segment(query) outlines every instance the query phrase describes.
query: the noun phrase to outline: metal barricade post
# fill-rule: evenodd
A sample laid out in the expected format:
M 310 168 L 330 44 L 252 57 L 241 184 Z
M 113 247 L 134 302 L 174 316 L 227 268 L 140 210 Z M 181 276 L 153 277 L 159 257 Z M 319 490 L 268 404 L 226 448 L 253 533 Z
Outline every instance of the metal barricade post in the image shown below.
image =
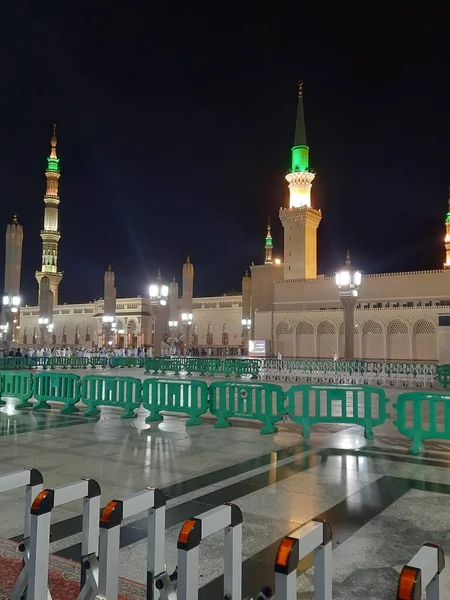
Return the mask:
M 399 579 L 396 600 L 420 600 L 425 592 L 427 600 L 444 600 L 444 582 L 441 574 L 445 567 L 445 559 L 443 550 L 440 546 L 430 543 L 426 543 L 407 565 L 403 567 Z
M 0 476 L 0 493 L 10 491 L 21 487 L 25 487 L 25 508 L 24 531 L 24 537 L 27 538 L 30 532 L 30 511 L 32 503 L 34 499 L 42 489 L 43 479 L 42 474 L 37 469 L 27 468 L 18 471 L 6 474 Z
M 118 594 L 120 543 L 120 528 L 123 520 L 144 511 L 148 510 L 148 543 L 147 566 L 147 598 L 158 598 L 158 593 L 154 584 L 156 576 L 164 571 L 165 508 L 166 500 L 162 490 L 147 488 L 146 490 L 120 500 L 114 500 L 108 503 L 102 513 L 100 520 L 100 539 L 98 560 L 89 559 L 88 572 L 88 581 L 78 600 L 92 600 L 97 596 L 113 600 L 117 600 Z
M 26 551 L 30 533 L 30 511 L 33 500 L 42 491 L 43 478 L 41 472 L 35 469 L 22 469 L 22 470 L 0 476 L 0 492 L 5 492 L 25 486 L 25 507 L 24 530 L 24 538 L 19 545 L 19 549 L 23 556 L 23 568 L 10 595 L 10 600 L 19 600 L 27 584 Z
M 177 600 L 198 600 L 199 561 L 199 546 L 202 540 L 215 533 L 224 530 L 224 588 L 223 597 L 235 600 L 241 600 L 242 596 L 242 513 L 239 507 L 233 504 L 226 504 L 206 512 L 196 518 L 188 519 L 184 524 L 180 532 L 177 545 L 178 553 Z M 162 600 L 170 599 L 175 596 L 167 581 L 156 579 L 156 587 L 161 590 L 161 596 Z
M 297 600 L 297 568 L 298 562 L 314 551 L 314 574 L 313 578 L 314 592 L 314 600 L 332 600 L 332 531 L 329 523 L 318 519 L 314 519 L 298 529 L 290 536 L 284 538 L 278 549 L 275 561 L 275 595 L 278 600 Z
M 94 479 L 84 479 L 78 482 L 51 489 L 46 489 L 39 493 L 33 502 L 30 510 L 31 516 L 30 528 L 29 549 L 27 553 L 25 567 L 27 574 L 28 592 L 27 596 L 28 600 L 41 600 L 48 597 L 48 577 L 50 542 L 50 535 L 51 513 L 53 508 L 83 498 L 82 551 L 82 556 L 97 555 L 98 547 L 99 518 L 100 506 L 100 486 Z M 84 586 L 85 573 L 82 567 L 81 586 Z

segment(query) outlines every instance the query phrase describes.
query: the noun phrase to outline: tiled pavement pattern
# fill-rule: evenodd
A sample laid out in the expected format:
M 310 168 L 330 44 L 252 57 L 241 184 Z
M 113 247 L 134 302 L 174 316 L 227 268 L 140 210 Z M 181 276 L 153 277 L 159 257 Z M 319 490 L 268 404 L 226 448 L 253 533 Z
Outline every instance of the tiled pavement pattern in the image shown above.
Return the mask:
M 303 440 L 298 429 L 287 423 L 276 436 L 261 436 L 254 427 L 235 427 L 215 431 L 210 423 L 186 429 L 184 419 L 172 417 L 159 424 L 145 425 L 143 418 L 122 422 L 117 411 L 103 410 L 100 418 L 85 419 L 82 415 L 61 417 L 57 411 L 14 411 L 12 403 L 0 409 L 0 474 L 32 465 L 41 470 L 47 487 L 68 483 L 83 477 L 93 477 L 101 483 L 103 503 L 149 486 L 162 487 L 168 497 L 166 552 L 168 568 L 176 565 L 176 538 L 183 521 L 227 501 L 237 502 L 244 514 L 244 595 L 255 595 L 262 584 L 273 585 L 273 562 L 279 539 L 318 514 L 331 522 L 334 535 L 334 598 L 380 600 L 393 597 L 399 571 L 425 541 L 439 542 L 450 555 L 450 492 L 449 445 L 429 443 L 424 457 L 411 457 L 407 451 L 408 445 L 389 427 L 384 428 L 373 442 L 366 443 L 359 426 L 316 426 L 308 443 Z M 52 530 L 52 552 L 78 561 L 80 552 L 81 501 L 54 510 Z M 140 514 L 122 527 L 120 575 L 136 581 L 145 581 L 145 521 Z M 200 595 L 201 599 L 221 597 L 221 540 L 219 536 L 206 540 L 201 549 Z M 0 495 L 0 538 L 20 536 L 22 529 L 22 493 L 13 492 Z M 310 562 L 306 560 L 299 568 L 299 598 L 312 598 Z

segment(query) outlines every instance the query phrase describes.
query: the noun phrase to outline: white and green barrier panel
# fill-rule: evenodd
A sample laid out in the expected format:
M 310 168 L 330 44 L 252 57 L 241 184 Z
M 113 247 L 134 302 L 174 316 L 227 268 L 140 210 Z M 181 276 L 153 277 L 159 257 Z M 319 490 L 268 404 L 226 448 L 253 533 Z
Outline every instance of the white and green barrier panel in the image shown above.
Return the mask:
M 285 407 L 290 420 L 302 427 L 302 436 L 309 439 L 311 426 L 320 423 L 325 423 L 329 424 L 336 423 L 342 424 L 351 423 L 363 426 L 366 439 L 373 439 L 373 427 L 385 423 L 389 416 L 386 410 L 386 406 L 389 401 L 383 389 L 370 386 L 360 386 L 344 385 L 340 386 L 324 385 L 294 385 L 286 393 L 286 402 Z
M 159 374 L 173 374 L 178 375 L 183 372 L 187 375 L 197 374 L 203 376 L 215 377 L 217 375 L 222 375 L 226 377 L 240 377 L 257 378 L 261 370 L 261 361 L 258 359 L 242 359 L 207 357 L 202 358 L 192 357 L 149 357 L 144 360 L 146 373 Z
M 186 381 L 152 378 L 148 378 L 143 381 L 142 388 L 142 406 L 151 413 L 145 422 L 151 422 L 164 420 L 160 412 L 173 412 L 189 415 L 186 426 L 198 425 L 203 423 L 200 416 L 205 414 L 209 408 L 208 399 L 208 385 L 203 380 L 192 380 Z
M 187 415 L 187 426 L 203 424 L 202 416 L 209 414 L 217 418 L 214 428 L 230 427 L 232 419 L 248 419 L 262 423 L 261 434 L 276 433 L 278 422 L 287 418 L 302 428 L 303 437 L 309 438 L 311 427 L 317 424 L 353 424 L 363 427 L 366 438 L 373 439 L 373 429 L 389 420 L 387 408 L 388 400 L 384 389 L 366 385 L 296 384 L 285 390 L 278 384 L 254 381 L 214 381 L 208 386 L 204 380 L 150 377 L 143 380 L 126 376 L 88 375 L 82 378 L 77 374 L 66 372 L 43 371 L 35 373 L 17 370 L 0 372 L 0 404 L 4 404 L 4 398 L 13 397 L 19 400 L 15 408 L 51 409 L 51 403 L 62 403 L 62 415 L 80 411 L 79 403 L 87 407 L 83 414 L 87 417 L 99 414 L 99 406 L 123 409 L 122 418 L 132 418 L 139 407 L 143 406 L 150 413 L 146 422 L 162 421 L 163 413 L 175 413 Z M 399 433 L 411 439 L 411 453 L 416 454 L 423 450 L 424 441 L 429 439 L 450 440 L 450 395 L 428 393 L 424 391 L 408 391 L 399 395 L 394 406 L 397 410 L 397 417 L 394 423 Z M 34 397 L 36 404 L 29 402 Z
M 230 426 L 229 418 L 242 418 L 256 420 L 263 422 L 262 434 L 277 433 L 276 423 L 282 419 L 284 412 L 284 404 L 285 392 L 281 386 L 268 383 L 236 383 L 220 381 L 209 385 L 209 411 L 218 419 L 213 428 L 221 428 Z
M 423 442 L 429 439 L 450 440 L 450 395 L 432 394 L 428 394 L 424 392 L 416 392 L 410 391 L 399 395 L 394 406 L 397 410 L 397 418 L 394 424 L 401 434 L 411 439 L 410 453 L 414 454 L 418 454 L 423 451 L 424 446 Z
M 140 406 L 142 393 L 142 383 L 140 379 L 129 377 L 114 377 L 95 375 L 88 375 L 81 380 L 80 384 L 78 401 L 80 401 L 89 408 L 85 413 L 86 416 L 93 416 L 100 413 L 99 406 L 109 406 L 117 408 L 122 408 L 124 412 L 121 417 L 122 419 L 134 417 L 134 410 Z

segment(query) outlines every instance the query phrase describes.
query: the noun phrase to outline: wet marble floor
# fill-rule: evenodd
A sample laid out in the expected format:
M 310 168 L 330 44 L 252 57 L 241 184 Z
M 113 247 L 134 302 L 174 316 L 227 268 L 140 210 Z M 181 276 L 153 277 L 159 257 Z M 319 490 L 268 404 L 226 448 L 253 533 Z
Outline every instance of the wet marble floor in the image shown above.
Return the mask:
M 143 418 L 121 421 L 119 412 L 105 408 L 99 417 L 87 419 L 81 414 L 62 417 L 56 409 L 40 411 L 15 411 L 12 403 L 0 409 L 0 475 L 29 465 L 42 471 L 46 488 L 90 477 L 99 481 L 102 489 L 102 504 L 150 486 L 162 488 L 167 496 L 166 562 L 170 569 L 176 566 L 176 538 L 184 520 L 226 502 L 236 502 L 244 515 L 243 566 L 244 595 L 255 595 L 262 584 L 273 585 L 273 562 L 280 539 L 317 515 L 327 519 L 333 527 L 334 597 L 350 599 L 382 600 L 393 597 L 398 573 L 425 541 L 439 542 L 450 554 L 450 457 L 448 444 L 430 442 L 423 457 L 408 455 L 408 442 L 388 426 L 377 433 L 374 442 L 365 441 L 361 427 L 345 425 L 315 426 L 307 442 L 292 424 L 283 425 L 275 436 L 261 436 L 256 428 L 243 426 L 214 430 L 210 422 L 188 429 L 183 418 L 167 417 L 160 423 L 145 425 Z M 128 520 L 122 529 L 120 575 L 144 583 L 146 576 L 146 523 L 142 514 Z M 52 518 L 52 552 L 77 561 L 80 557 L 81 501 L 55 509 Z M 206 539 L 201 548 L 200 597 L 204 600 L 222 596 L 222 542 L 219 535 Z M 19 539 L 23 529 L 23 501 L 21 492 L 0 493 L 0 537 Z M 299 571 L 299 598 L 312 598 L 311 573 L 307 560 Z

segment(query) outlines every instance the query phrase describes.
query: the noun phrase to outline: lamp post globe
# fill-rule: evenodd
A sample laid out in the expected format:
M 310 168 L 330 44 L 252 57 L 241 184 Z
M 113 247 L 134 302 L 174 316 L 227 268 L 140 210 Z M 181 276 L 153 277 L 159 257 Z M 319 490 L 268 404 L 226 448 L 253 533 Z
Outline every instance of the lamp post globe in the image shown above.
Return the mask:
M 350 360 L 354 359 L 354 312 L 359 292 L 359 288 L 362 281 L 362 275 L 360 271 L 354 268 L 351 263 L 350 252 L 347 251 L 345 266 L 336 273 L 335 279 L 339 292 L 344 315 L 344 358 Z

